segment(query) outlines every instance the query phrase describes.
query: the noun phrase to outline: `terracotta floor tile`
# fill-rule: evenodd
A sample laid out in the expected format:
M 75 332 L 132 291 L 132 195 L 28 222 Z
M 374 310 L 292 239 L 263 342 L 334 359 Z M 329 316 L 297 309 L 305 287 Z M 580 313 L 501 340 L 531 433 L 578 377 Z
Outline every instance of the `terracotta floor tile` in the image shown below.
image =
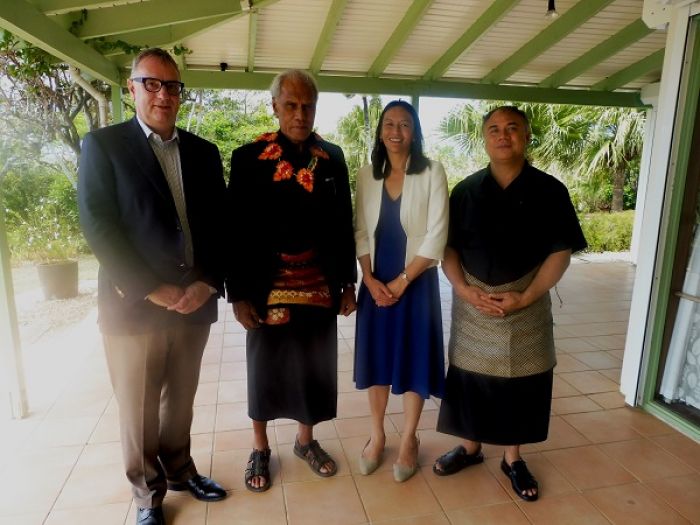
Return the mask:
M 579 338 L 567 338 L 555 340 L 555 344 L 556 348 L 561 349 L 568 353 L 575 353 L 589 351 L 593 351 L 597 350 L 597 347 L 586 341 Z
M 222 404 L 217 404 L 215 417 L 216 421 L 214 426 L 215 432 L 246 429 L 250 428 L 252 424 L 248 415 L 247 402 L 238 402 L 240 403 Z M 212 427 L 209 426 L 210 432 Z
M 547 441 L 537 444 L 538 450 L 548 450 L 572 447 L 576 447 L 589 444 L 589 440 L 563 419 L 559 416 L 551 417 Z
M 698 496 L 700 493 L 700 475 L 696 474 L 691 475 L 654 480 L 643 483 L 647 486 L 664 500 L 668 504 L 690 521 L 695 524 L 700 524 L 700 505 L 698 505 Z
M 338 371 L 352 371 L 354 364 L 354 355 L 351 353 L 342 353 L 344 354 L 339 354 L 338 359 Z
M 436 514 L 425 515 L 394 519 L 390 520 L 372 521 L 372 525 L 449 525 L 450 522 L 443 512 Z
M 542 499 L 535 502 L 525 502 L 517 504 L 533 525 L 608 525 L 609 521 L 590 503 L 580 494 L 566 494 L 559 496 Z
M 447 512 L 451 524 L 456 525 L 528 525 L 530 522 L 514 502 L 486 506 L 465 508 L 458 509 Z
M 647 439 L 640 439 L 636 440 L 604 444 L 599 447 L 602 451 L 618 462 L 640 480 L 644 481 L 693 473 L 693 469 L 682 462 L 653 442 Z
M 438 513 L 442 510 L 420 471 L 406 482 L 400 483 L 394 482 L 392 471 L 376 472 L 370 476 L 360 476 L 355 478 L 355 482 L 368 517 L 372 522 L 376 521 L 403 518 Z
M 604 411 L 565 415 L 561 417 L 593 443 L 598 443 L 636 439 L 642 436 L 629 426 L 625 420 L 618 417 L 613 410 L 609 411 Z
M 621 361 L 611 356 L 605 351 L 598 351 L 594 352 L 581 352 L 576 354 L 576 359 L 587 365 L 590 369 L 599 370 L 615 368 L 620 368 Z
M 613 381 L 596 371 L 582 371 L 578 372 L 563 373 L 558 376 L 563 379 L 583 394 L 588 394 L 613 391 L 618 391 L 618 385 Z
M 573 396 L 569 397 L 557 398 L 552 400 L 552 413 L 555 414 L 560 415 L 585 412 L 597 411 L 601 410 L 601 406 L 597 404 L 592 400 L 585 396 Z
M 625 403 L 624 396 L 619 392 L 604 392 L 606 393 L 589 394 L 588 397 L 596 403 L 606 409 L 621 408 L 627 405 Z
M 577 371 L 581 371 L 590 370 L 591 368 L 587 365 L 573 356 L 568 354 L 558 354 L 556 360 L 557 358 L 557 363 L 555 369 L 556 373 L 560 373 Z
M 129 503 L 132 498 L 130 486 L 125 476 L 121 461 L 117 463 L 77 467 L 72 471 L 54 505 L 55 509 L 63 509 L 117 503 Z
M 557 374 L 555 368 L 555 373 L 553 381 L 553 391 L 552 396 L 553 398 L 568 397 L 572 396 L 581 395 L 581 392 L 575 388 L 563 378 Z
M 437 476 L 432 471 L 432 466 L 426 466 L 421 469 L 424 477 L 441 506 L 446 511 L 462 508 L 508 502 L 511 499 L 489 470 L 484 464 L 471 466 L 451 476 Z
M 342 371 L 338 373 L 338 392 L 353 392 L 356 390 L 354 381 L 353 380 L 353 371 Z
M 678 433 L 673 434 L 653 437 L 652 439 L 663 448 L 692 467 L 697 471 L 700 471 L 700 444 Z
M 307 525 L 313 523 L 335 525 L 345 525 L 362 524 L 368 521 L 352 477 L 334 477 L 317 481 L 294 483 L 285 483 L 284 488 L 288 520 L 288 525 Z
M 228 363 L 221 363 L 220 368 L 220 381 L 245 380 L 247 377 L 247 368 L 245 362 L 232 362 Z
M 342 438 L 356 436 L 369 436 L 371 428 L 371 419 L 368 415 L 363 417 L 345 418 L 338 418 L 334 420 L 338 436 Z M 389 416 L 385 416 L 384 421 L 384 428 L 386 433 L 396 432 L 397 430 L 393 424 Z
M 89 439 L 89 443 L 98 443 L 119 441 L 120 437 L 119 420 L 118 413 L 105 413 L 98 422 Z
M 45 523 L 44 520 L 47 514 L 43 513 L 35 513 L 26 515 L 0 516 L 0 525 L 41 525 Z
M 215 383 L 219 381 L 220 375 L 221 366 L 218 362 L 213 364 L 202 365 L 200 370 L 199 385 L 210 383 Z
M 242 345 L 237 343 L 235 346 L 230 346 L 226 344 L 228 338 L 239 338 L 241 335 L 226 334 L 225 339 L 224 346 L 221 352 L 221 359 L 222 363 L 241 362 L 245 362 L 246 358 L 246 354 L 245 341 Z
M 668 434 L 674 434 L 679 435 L 674 429 L 659 419 L 646 412 L 639 408 L 626 407 L 608 411 L 619 419 L 623 421 L 642 435 L 649 436 L 654 436 Z
M 581 447 L 549 451 L 542 453 L 567 480 L 580 490 L 588 489 L 634 482 L 635 478 L 618 464 L 594 446 Z
M 585 340 L 594 346 L 602 350 L 620 350 L 624 349 L 625 341 L 625 335 L 599 335 L 601 336 L 589 337 L 585 337 Z
M 193 418 L 191 429 L 191 434 L 204 433 L 208 433 L 212 432 L 217 417 L 217 411 L 226 406 L 227 405 L 202 405 L 194 407 Z
M 613 368 L 609 369 L 599 370 L 599 373 L 608 378 L 612 381 L 619 385 L 620 381 L 621 373 L 621 368 Z
M 281 486 L 272 486 L 268 491 L 261 493 L 253 493 L 247 490 L 235 492 L 223 501 L 208 505 L 207 525 L 277 525 L 286 523 L 286 515 L 283 490 Z
M 37 428 L 28 440 L 29 446 L 36 447 L 60 447 L 74 445 L 83 445 L 87 443 L 99 420 L 99 416 L 89 416 L 85 417 L 71 417 L 51 419 L 45 419 Z
M 370 416 L 370 409 L 366 392 L 360 391 L 354 391 L 356 392 L 340 393 L 338 395 L 337 408 L 337 418 L 350 418 L 366 416 Z
M 613 523 L 621 525 L 656 525 L 688 524 L 689 522 L 646 487 L 637 483 L 595 489 L 587 492 L 583 495 L 589 501 Z
M 101 525 L 123 525 L 132 502 L 127 502 L 85 507 L 77 509 L 63 510 L 53 510 L 45 522 L 45 525 L 91 525 L 98 523 Z
M 84 447 L 82 452 L 76 463 L 77 468 L 93 466 L 98 466 L 114 464 L 121 464 L 121 444 L 118 442 L 111 442 L 109 443 L 103 443 L 89 444 Z
M 253 433 L 252 428 L 246 429 L 220 432 L 214 433 L 214 452 L 222 452 L 234 449 L 245 449 L 250 451 L 252 449 L 253 439 Z M 268 439 L 271 445 L 275 445 L 275 436 L 273 432 L 268 432 Z
M 64 484 L 70 473 L 71 466 L 67 465 L 45 467 L 38 463 L 19 467 L 5 468 L 0 483 L 0 515 L 26 514 L 28 511 L 40 513 L 49 511 L 60 494 Z
M 218 397 L 218 403 L 228 403 L 247 402 L 247 380 L 234 380 L 232 381 L 223 381 L 219 382 Z

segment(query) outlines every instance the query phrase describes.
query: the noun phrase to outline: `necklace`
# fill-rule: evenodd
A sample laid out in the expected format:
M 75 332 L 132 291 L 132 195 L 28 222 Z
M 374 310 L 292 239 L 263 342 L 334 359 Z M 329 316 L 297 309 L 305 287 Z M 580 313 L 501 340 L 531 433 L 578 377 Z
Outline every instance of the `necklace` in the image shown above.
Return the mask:
M 276 182 L 287 180 L 294 177 L 299 184 L 308 192 L 312 192 L 314 184 L 314 173 L 317 166 L 319 158 L 329 160 L 329 155 L 318 144 L 312 145 L 310 149 L 312 156 L 308 166 L 295 172 L 291 163 L 285 160 L 281 160 L 283 149 L 277 141 L 277 132 L 272 133 L 266 133 L 257 138 L 256 141 L 264 141 L 269 143 L 258 157 L 261 160 L 277 160 L 276 170 L 273 176 L 273 181 Z M 314 136 L 320 140 L 319 135 Z

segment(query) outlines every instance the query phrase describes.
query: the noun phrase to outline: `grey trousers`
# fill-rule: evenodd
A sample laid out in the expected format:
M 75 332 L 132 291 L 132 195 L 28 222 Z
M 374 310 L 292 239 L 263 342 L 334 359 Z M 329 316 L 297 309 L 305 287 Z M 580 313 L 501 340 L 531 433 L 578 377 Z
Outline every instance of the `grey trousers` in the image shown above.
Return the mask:
M 147 334 L 125 335 L 102 335 L 112 385 L 119 408 L 121 442 L 126 475 L 131 483 L 134 500 L 139 507 L 160 506 L 167 491 L 167 482 L 183 482 L 196 475 L 197 471 L 190 453 L 190 432 L 193 414 L 193 403 L 198 383 L 202 355 L 209 335 L 210 325 L 187 325 L 183 324 L 156 330 Z

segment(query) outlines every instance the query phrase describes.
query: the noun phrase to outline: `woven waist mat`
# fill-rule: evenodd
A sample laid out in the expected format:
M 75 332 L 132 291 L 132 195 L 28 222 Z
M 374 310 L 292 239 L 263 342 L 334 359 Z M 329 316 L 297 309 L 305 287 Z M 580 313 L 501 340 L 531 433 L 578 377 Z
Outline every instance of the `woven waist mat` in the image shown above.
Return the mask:
M 550 296 L 548 291 L 539 299 L 527 307 L 502 317 L 493 317 L 481 312 L 453 292 L 451 332 L 449 346 L 449 361 L 451 365 L 463 370 L 486 375 L 502 377 L 521 377 L 541 373 L 551 369 L 556 364 Z M 539 266 L 516 281 L 496 286 L 487 285 L 465 271 L 465 278 L 467 283 L 478 287 L 488 294 L 509 291 L 523 292 L 534 278 Z

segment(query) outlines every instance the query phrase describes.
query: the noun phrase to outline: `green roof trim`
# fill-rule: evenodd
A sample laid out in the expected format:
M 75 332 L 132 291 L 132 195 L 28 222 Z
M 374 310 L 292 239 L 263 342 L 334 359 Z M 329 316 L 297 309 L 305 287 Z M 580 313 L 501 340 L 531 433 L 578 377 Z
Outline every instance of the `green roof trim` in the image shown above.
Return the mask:
M 249 21 L 248 28 L 249 26 L 248 41 L 247 68 L 247 72 L 253 72 L 255 63 L 255 53 L 257 38 L 257 32 L 258 12 L 254 10 L 249 15 Z
M 663 48 L 655 52 L 595 84 L 591 88 L 592 91 L 613 91 L 635 80 L 641 76 L 662 67 L 664 57 L 665 49 Z
M 334 35 L 336 27 L 340 20 L 348 0 L 333 0 L 328 12 L 326 19 L 310 63 L 309 69 L 313 74 L 317 74 L 321 69 Z

